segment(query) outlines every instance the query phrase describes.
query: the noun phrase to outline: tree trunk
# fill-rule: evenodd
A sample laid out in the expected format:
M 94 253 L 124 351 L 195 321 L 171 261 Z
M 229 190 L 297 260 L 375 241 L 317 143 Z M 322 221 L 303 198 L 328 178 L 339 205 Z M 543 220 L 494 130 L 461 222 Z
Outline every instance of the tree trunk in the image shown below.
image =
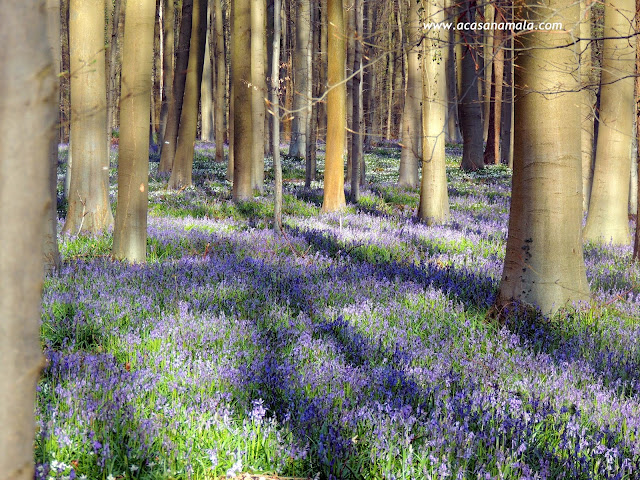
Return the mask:
M 251 0 L 236 0 L 234 4 L 233 19 L 232 75 L 233 89 L 233 136 L 234 159 L 233 178 L 233 199 L 237 202 L 251 199 L 253 195 L 252 183 L 253 141 L 247 141 L 253 137 L 252 89 L 248 86 L 251 82 L 251 38 L 250 34 L 251 16 Z
M 487 142 L 484 154 L 484 164 L 500 164 L 501 157 L 500 152 L 500 141 L 501 133 L 502 95 L 504 75 L 504 53 L 503 44 L 505 37 L 504 30 L 500 29 L 496 29 L 493 33 L 493 55 L 490 94 L 489 118 L 488 127 Z M 504 12 L 502 2 L 496 2 L 495 7 L 495 22 L 500 23 L 505 22 Z
M 483 156 L 482 105 L 478 96 L 478 74 L 476 67 L 478 56 L 478 52 L 476 48 L 481 37 L 475 30 L 468 30 L 461 33 L 461 66 L 460 71 L 461 77 L 459 98 L 460 122 L 463 138 L 463 154 L 461 164 L 461 169 L 468 172 L 484 168 Z M 461 4 L 460 21 L 472 23 L 476 20 L 477 0 L 467 0 Z
M 163 30 L 162 35 L 163 55 L 163 81 L 162 102 L 160 114 L 159 139 L 160 150 L 162 150 L 166 128 L 168 116 L 170 100 L 172 95 L 175 55 L 174 42 L 175 16 L 174 5 L 174 0 L 163 0 Z
M 58 82 L 48 40 L 46 1 L 25 0 L 3 3 L 3 26 L 0 30 L 0 43 L 3 47 L 0 57 L 2 68 L 0 75 L 0 127 L 5 136 L 0 144 L 0 241 L 0 308 L 2 315 L 0 342 L 0 452 L 0 469 L 3 478 L 15 480 L 30 480 L 34 478 L 35 399 L 37 382 L 44 362 L 40 340 L 41 295 L 44 269 L 43 241 L 45 221 L 51 200 L 48 179 L 52 138 L 57 136 Z M 104 146 L 104 128 L 98 142 Z M 104 61 L 101 73 L 104 79 Z
M 207 20 L 207 0 L 194 0 L 192 26 L 187 74 L 175 157 L 168 185 L 169 189 L 178 189 L 192 185 L 192 174 L 195 142 L 197 130 L 198 108 L 200 100 L 200 87 L 202 80 Z
M 447 79 L 447 132 L 446 141 L 453 143 L 461 143 L 462 139 L 459 122 L 459 117 L 456 80 L 457 80 L 456 70 L 455 47 L 455 30 L 449 30 L 447 34 L 447 41 L 448 43 L 444 60 L 446 65 Z M 450 0 L 446 0 L 446 13 L 448 22 L 456 22 L 457 18 L 456 14 L 457 4 Z
M 162 173 L 166 173 L 171 172 L 176 153 L 179 125 L 182 114 L 184 95 L 190 52 L 190 44 L 192 25 L 193 0 L 183 0 L 180 28 L 173 80 L 173 85 L 169 102 L 169 107 L 161 152 L 161 156 L 158 171 Z
M 111 147 L 112 132 L 114 125 L 114 118 L 117 88 L 118 46 L 118 35 L 119 31 L 121 2 L 120 0 L 115 0 L 113 7 L 113 11 L 108 26 L 110 26 L 110 39 L 108 51 L 107 94 L 107 126 L 106 130 L 107 150 L 107 155 L 109 155 Z M 112 2 L 107 1 L 108 4 Z M 109 32 L 109 28 L 106 30 Z
M 595 167 L 587 221 L 583 234 L 585 239 L 597 242 L 626 245 L 630 243 L 630 236 L 628 218 L 628 206 L 631 145 L 630 141 L 633 123 L 634 107 L 633 99 L 635 50 L 628 38 L 634 34 L 633 23 L 635 5 L 633 0 L 613 0 L 605 4 L 604 39 L 601 81 L 601 97 Z
M 583 212 L 588 212 L 594 169 L 594 124 L 595 94 L 593 84 L 592 62 L 591 29 L 591 10 L 589 6 L 590 0 L 581 0 L 580 45 L 580 71 L 582 86 L 581 118 L 582 124 L 581 136 L 582 144 L 582 172 Z
M 105 27 L 104 0 L 70 0 L 70 40 L 72 113 L 71 118 L 74 140 L 72 145 L 74 161 L 69 193 L 69 205 L 63 232 L 69 234 L 77 234 L 81 232 L 96 233 L 105 229 L 113 224 L 113 217 L 109 204 L 109 191 L 108 178 L 109 158 L 104 138 L 106 130 L 106 96 L 104 34 Z
M 308 108 L 308 100 L 307 95 L 310 78 L 307 59 L 310 52 L 310 0 L 296 0 L 296 34 L 295 51 L 293 55 L 293 89 L 293 116 L 290 148 L 289 155 L 297 157 L 305 156 L 306 150 L 307 133 L 305 129 L 307 124 Z
M 153 62 L 153 43 L 155 4 L 154 0 L 145 0 L 133 1 L 129 0 L 126 4 L 126 17 L 123 53 L 122 90 L 120 105 L 122 124 L 120 135 L 118 173 L 118 198 L 116 220 L 113 237 L 113 257 L 120 259 L 125 259 L 131 262 L 144 262 L 146 257 L 148 189 L 149 138 L 148 133 L 151 85 L 151 74 Z
M 216 81 L 215 94 L 215 108 L 214 112 L 215 118 L 215 132 L 216 152 L 215 156 L 216 162 L 224 162 L 224 156 L 225 123 L 224 114 L 226 107 L 225 97 L 226 89 L 225 76 L 226 68 L 224 44 L 224 37 L 223 18 L 221 4 L 221 0 L 213 0 L 214 6 L 215 32 L 215 60 L 216 68 L 215 77 Z
M 505 79 L 502 117 L 501 136 L 501 164 L 508 165 L 511 169 L 513 166 L 513 134 L 514 112 L 513 104 L 514 98 L 513 86 L 514 46 L 514 36 L 513 32 L 507 32 L 504 51 L 505 55 L 504 61 Z M 507 22 L 513 21 L 513 6 L 510 5 L 506 7 L 507 17 Z
M 578 67 L 578 52 L 571 33 L 575 31 L 579 17 L 579 5 L 571 0 L 563 0 L 559 2 L 528 0 L 524 18 L 533 22 L 563 22 L 565 30 L 551 35 L 547 32 L 534 32 L 521 37 L 522 49 L 516 60 L 516 110 L 514 168 L 507 246 L 503 273 L 495 308 L 502 312 L 510 310 L 514 301 L 539 307 L 544 314 L 548 314 L 572 302 L 589 299 L 589 288 L 586 277 L 581 234 L 582 205 L 580 163 L 580 104 L 579 83 L 574 74 Z M 564 92 L 557 91 L 559 84 Z
M 418 218 L 428 225 L 444 222 L 449 218 L 449 209 L 445 157 L 446 87 L 446 70 L 444 62 L 439 61 L 442 57 L 442 49 L 447 48 L 446 42 L 439 37 L 443 32 L 431 31 L 430 36 L 423 43 L 423 125 L 422 172 Z M 431 22 L 438 23 L 443 22 L 445 17 L 442 0 L 425 0 L 422 5 Z
M 274 197 L 274 230 L 279 234 L 282 230 L 282 205 L 283 201 L 282 172 L 279 143 L 280 143 L 279 85 L 280 55 L 280 44 L 281 22 L 282 16 L 280 0 L 274 0 L 274 12 L 272 54 L 271 73 L 271 101 L 273 113 L 272 118 L 272 142 L 274 169 L 275 176 Z
M 419 2 L 410 0 L 409 17 L 409 25 L 407 30 L 408 40 L 405 44 L 407 59 L 407 86 L 406 86 L 402 127 L 402 146 L 399 171 L 398 186 L 414 188 L 418 185 L 418 164 L 421 154 L 422 124 L 422 113 L 421 109 L 422 95 L 422 83 L 419 45 L 422 31 L 419 13 Z
M 342 0 L 328 0 L 327 12 L 328 34 L 328 85 L 329 91 L 327 95 L 327 136 L 324 179 L 324 191 L 322 212 L 332 212 L 342 209 L 346 204 L 344 192 L 344 162 L 343 158 L 345 137 L 344 133 L 346 124 L 346 105 L 345 68 L 346 56 L 344 14 Z
M 635 69 L 636 75 L 635 80 L 636 130 L 635 134 L 637 143 L 636 153 L 637 181 L 637 193 L 636 224 L 632 257 L 635 262 L 640 262 L 640 176 L 640 139 L 640 111 L 640 36 L 636 36 L 635 48 L 636 46 Z M 636 31 L 640 30 L 640 0 L 636 0 L 636 12 L 635 23 Z
M 265 0 L 251 0 L 251 82 L 252 86 L 251 91 L 252 112 L 253 152 L 252 168 L 253 188 L 262 194 L 264 190 L 264 161 L 265 109 L 266 85 L 266 78 L 264 57 L 265 53 L 266 31 L 265 21 L 266 11 Z
M 355 41 L 354 33 L 355 27 L 355 19 L 354 0 L 347 0 L 343 6 L 345 10 L 346 38 L 346 104 L 347 108 L 346 115 L 345 143 L 346 163 L 346 170 L 345 183 L 349 184 L 352 176 L 352 130 L 354 130 L 353 123 L 353 78 L 351 77 L 353 70 L 354 45 Z
M 211 53 L 213 46 L 212 38 L 211 17 L 212 4 L 214 0 L 209 1 L 206 15 L 207 19 L 207 24 L 204 35 L 205 37 L 205 45 L 204 49 L 202 79 L 200 90 L 201 131 L 200 140 L 207 142 L 214 142 L 214 137 L 213 96 L 213 79 Z
M 352 134 L 352 167 L 351 190 L 351 201 L 356 204 L 358 203 L 360 196 L 361 164 L 363 163 L 363 127 L 362 104 L 362 44 L 363 22 L 363 0 L 354 0 L 354 8 L 356 24 L 354 52 L 354 61 L 353 66 L 354 72 L 358 72 L 353 78 L 353 109 L 352 120 L 354 128 Z

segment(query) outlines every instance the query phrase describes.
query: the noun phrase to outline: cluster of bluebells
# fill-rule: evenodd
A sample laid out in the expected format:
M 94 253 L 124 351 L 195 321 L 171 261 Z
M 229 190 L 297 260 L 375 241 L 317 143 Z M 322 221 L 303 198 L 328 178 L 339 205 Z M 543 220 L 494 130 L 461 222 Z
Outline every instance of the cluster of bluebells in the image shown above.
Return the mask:
M 451 174 L 452 220 L 443 226 L 427 227 L 413 221 L 407 213 L 372 208 L 331 215 L 287 218 L 284 237 L 237 219 L 151 217 L 149 226 L 150 244 L 165 254 L 147 265 L 129 265 L 100 258 L 71 260 L 45 283 L 42 336 L 48 363 L 38 388 L 36 456 L 38 478 L 204 478 L 250 471 L 327 478 L 540 479 L 637 478 L 640 459 L 640 328 L 633 319 L 640 317 L 640 295 L 635 285 L 640 269 L 629 266 L 630 249 L 588 246 L 585 257 L 597 307 L 568 311 L 565 319 L 517 319 L 501 327 L 485 321 L 482 315 L 493 302 L 502 268 L 509 197 L 505 176 L 478 178 Z M 395 191 L 390 185 L 365 195 L 380 198 Z

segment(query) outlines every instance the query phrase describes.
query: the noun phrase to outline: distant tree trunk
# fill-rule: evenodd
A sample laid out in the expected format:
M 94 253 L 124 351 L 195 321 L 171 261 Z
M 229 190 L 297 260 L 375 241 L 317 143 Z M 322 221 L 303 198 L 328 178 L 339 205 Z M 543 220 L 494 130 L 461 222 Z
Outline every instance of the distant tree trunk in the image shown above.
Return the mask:
M 354 0 L 348 0 L 344 2 L 345 15 L 346 37 L 346 103 L 347 107 L 346 116 L 345 142 L 346 164 L 346 170 L 345 183 L 349 184 L 352 176 L 352 135 L 351 131 L 354 130 L 353 123 L 353 83 L 352 74 L 355 38 L 354 36 L 355 26 L 355 17 Z
M 115 0 L 113 7 L 113 11 L 108 24 L 107 33 L 110 29 L 110 39 L 108 51 L 107 86 L 107 102 L 106 106 L 107 110 L 107 127 L 106 131 L 107 149 L 107 156 L 110 153 L 112 134 L 114 123 L 114 113 L 116 105 L 115 95 L 117 91 L 118 45 L 118 35 L 119 31 L 121 2 L 120 0 Z M 111 3 L 109 0 L 107 4 Z
M 638 142 L 636 150 L 637 182 L 637 191 L 636 226 L 634 240 L 633 253 L 632 257 L 635 262 L 640 262 L 640 139 L 640 52 L 640 36 L 636 36 L 636 40 L 635 47 L 636 47 L 635 68 L 636 73 L 635 80 L 635 93 L 636 115 L 636 141 Z M 640 0 L 636 0 L 636 10 L 635 25 L 636 31 L 640 31 Z
M 352 167 L 351 190 L 351 201 L 357 204 L 360 197 L 361 163 L 363 162 L 363 127 L 362 104 L 362 45 L 363 23 L 363 0 L 354 0 L 354 7 L 356 24 L 354 52 L 354 61 L 353 66 L 354 72 L 358 72 L 353 78 L 353 110 L 352 119 L 353 123 L 352 144 Z
M 324 182 L 323 212 L 332 212 L 342 209 L 346 204 L 344 192 L 344 132 L 346 124 L 346 88 L 344 83 L 345 77 L 345 63 L 346 59 L 344 14 L 342 0 L 328 0 L 328 83 L 329 91 L 327 97 L 327 135 Z
M 0 309 L 2 316 L 0 342 L 0 451 L 0 469 L 3 478 L 15 480 L 30 480 L 34 478 L 34 454 L 36 385 L 44 362 L 40 338 L 41 298 L 43 278 L 43 241 L 45 221 L 51 200 L 48 179 L 52 138 L 58 136 L 57 125 L 58 80 L 54 73 L 59 67 L 53 65 L 47 34 L 47 12 L 44 1 L 25 0 L 17 2 L 3 2 L 3 26 L 0 30 L 1 57 L 0 86 L 0 128 L 5 136 L 0 144 L 0 246 Z M 103 146 L 103 128 L 99 141 Z
M 126 16 L 123 53 L 122 90 L 120 105 L 122 124 L 120 135 L 118 173 L 118 199 L 112 251 L 114 257 L 132 262 L 142 262 L 146 260 L 149 140 L 148 131 L 153 57 L 155 0 L 129 0 L 126 4 Z
M 74 140 L 72 145 L 74 162 L 69 194 L 69 206 L 63 232 L 69 234 L 84 232 L 96 233 L 105 229 L 113 224 L 113 217 L 109 204 L 109 194 L 108 175 L 109 162 L 106 145 L 104 138 L 106 130 L 106 94 L 104 36 L 105 25 L 104 8 L 104 0 L 70 0 L 70 45 L 71 67 L 72 128 L 74 132 Z
M 448 43 L 444 60 L 447 74 L 447 134 L 446 142 L 461 143 L 462 139 L 459 123 L 459 117 L 456 80 L 457 80 L 456 70 L 455 47 L 455 30 L 449 30 L 447 34 L 447 41 Z M 446 20 L 449 22 L 456 22 L 457 18 L 456 13 L 457 3 L 450 0 L 446 0 Z
M 505 79 L 502 117 L 501 120 L 502 124 L 501 129 L 501 164 L 508 165 L 511 169 L 513 166 L 513 134 L 514 114 L 513 101 L 514 103 L 513 83 L 514 36 L 513 32 L 507 32 L 507 36 L 505 42 L 505 57 L 504 61 Z M 513 22 L 512 6 L 506 6 L 507 18 L 507 22 Z
M 502 102 L 502 95 L 504 76 L 504 51 L 503 44 L 505 37 L 503 29 L 496 29 L 493 33 L 493 50 L 492 71 L 491 78 L 489 116 L 487 140 L 486 148 L 484 154 L 484 164 L 500 164 L 500 149 Z M 502 2 L 498 1 L 495 5 L 495 23 L 501 23 L 506 22 Z
M 478 74 L 476 67 L 479 57 L 477 47 L 481 37 L 475 30 L 466 30 L 461 33 L 461 64 L 460 73 L 461 79 L 459 89 L 459 116 L 463 139 L 463 154 L 460 168 L 465 171 L 475 171 L 484 167 L 483 157 L 482 120 L 482 104 L 478 96 Z M 476 0 L 467 0 L 461 4 L 460 21 L 471 23 L 476 19 L 477 4 Z
M 264 190 L 264 159 L 265 113 L 266 81 L 266 72 L 264 58 L 265 53 L 266 31 L 265 21 L 266 7 L 265 0 L 251 0 L 251 82 L 252 86 L 251 91 L 252 112 L 253 152 L 252 170 L 253 174 L 253 188 L 262 194 Z
M 213 80 L 211 54 L 213 47 L 211 23 L 211 5 L 215 0 L 209 1 L 206 15 L 207 19 L 207 25 L 204 33 L 205 41 L 203 60 L 202 82 L 200 87 L 201 95 L 200 99 L 201 123 L 201 130 L 200 139 L 207 142 L 214 142 L 214 137 L 213 96 Z
M 439 61 L 442 57 L 442 49 L 448 47 L 438 36 L 443 32 L 431 31 L 430 36 L 423 43 L 423 125 L 422 172 L 419 207 L 417 213 L 420 220 L 428 225 L 444 222 L 449 218 L 449 209 L 445 157 L 446 83 L 446 70 L 444 62 Z M 443 22 L 445 17 L 442 0 L 427 0 L 422 3 L 428 19 L 435 23 Z
M 233 87 L 233 141 L 234 155 L 233 178 L 233 199 L 237 202 L 251 199 L 253 195 L 252 183 L 253 141 L 247 141 L 253 138 L 252 90 L 249 86 L 251 79 L 251 38 L 250 34 L 251 16 L 251 0 L 236 0 L 233 7 L 233 30 L 232 65 L 233 73 L 232 77 Z
M 375 81 L 373 66 L 370 66 L 364 70 L 363 83 L 363 111 L 365 136 L 363 146 L 363 151 L 370 151 L 372 146 L 374 118 L 373 97 L 374 80 Z M 368 39 L 363 54 L 365 58 L 369 59 L 373 58 L 374 52 L 373 47 L 369 45 L 373 40 L 372 36 L 375 29 L 375 19 L 374 15 L 375 7 L 366 1 L 364 6 L 365 12 L 363 15 L 366 22 L 364 24 L 365 38 Z
M 388 27 L 388 42 L 387 47 L 388 51 L 387 58 L 388 63 L 387 74 L 387 82 L 386 115 L 386 128 L 385 139 L 389 141 L 392 137 L 391 127 L 392 119 L 393 95 L 394 91 L 395 69 L 395 52 L 393 38 L 393 16 L 396 0 L 392 0 L 389 4 L 390 10 L 390 15 Z
M 318 28 L 311 28 L 310 43 L 309 53 L 307 57 L 307 70 L 309 73 L 307 88 L 307 124 L 306 128 L 307 134 L 305 161 L 305 187 L 310 188 L 311 182 L 316 176 L 316 158 L 318 121 L 317 118 L 318 111 L 317 104 L 314 105 L 313 95 L 316 84 L 318 68 L 313 68 L 314 56 L 319 56 L 314 52 L 317 52 L 318 34 Z M 310 20 L 312 25 L 316 25 L 318 10 L 314 4 L 311 13 Z
M 175 58 L 174 37 L 175 21 L 174 0 L 163 0 L 162 17 L 162 80 L 164 87 L 162 90 L 162 105 L 160 108 L 160 133 L 158 137 L 161 152 L 164 142 L 164 133 L 167 127 L 167 117 L 169 113 L 169 104 L 173 87 L 173 75 Z
M 164 173 L 171 172 L 176 152 L 179 126 L 182 113 L 184 95 L 190 51 L 190 44 L 192 25 L 193 0 L 183 0 L 180 28 L 173 80 L 173 85 L 169 102 L 169 107 L 161 152 L 161 156 L 158 171 Z
M 295 51 L 293 55 L 293 78 L 294 82 L 293 105 L 294 112 L 293 116 L 290 148 L 289 155 L 299 157 L 305 156 L 306 150 L 307 133 L 305 129 L 307 122 L 309 100 L 307 96 L 310 73 L 307 59 L 310 54 L 310 0 L 295 0 L 296 4 L 296 34 Z
M 635 5 L 633 0 L 611 0 L 605 4 L 604 39 L 601 81 L 601 98 L 595 168 L 586 225 L 583 233 L 584 239 L 603 243 L 630 244 L 630 237 L 628 215 L 628 207 L 630 164 L 630 135 L 632 131 L 634 108 L 633 98 L 635 50 L 629 39 L 633 34 L 633 20 L 635 13 Z
M 215 63 L 216 67 L 215 76 L 216 81 L 215 94 L 215 122 L 216 162 L 224 162 L 224 156 L 225 123 L 224 114 L 226 108 L 225 95 L 226 85 L 225 80 L 226 64 L 225 60 L 224 39 L 223 17 L 221 5 L 221 0 L 213 0 L 214 6 L 215 32 Z
M 521 37 L 522 49 L 517 58 L 516 73 L 516 110 L 514 168 L 507 246 L 503 272 L 496 304 L 497 311 L 511 311 L 513 302 L 520 302 L 540 308 L 545 315 L 551 313 L 571 302 L 589 299 L 589 286 L 586 278 L 581 233 L 582 206 L 580 164 L 580 94 L 567 92 L 577 92 L 580 86 L 575 74 L 578 68 L 578 52 L 573 40 L 579 17 L 579 5 L 571 0 L 563 0 L 559 2 L 528 0 L 524 18 L 533 22 L 563 22 L 565 30 L 551 35 L 547 32 L 533 32 Z M 561 86 L 562 92 L 557 92 L 557 86 Z
M 422 31 L 419 13 L 419 2 L 411 0 L 410 4 L 409 13 L 408 40 L 405 44 L 407 59 L 407 85 L 405 93 L 404 109 L 402 125 L 402 146 L 400 162 L 398 186 L 414 188 L 418 185 L 418 164 L 421 154 L 422 126 L 422 113 L 421 109 L 422 95 L 422 82 L 419 45 Z
M 580 45 L 580 70 L 582 93 L 581 114 L 582 128 L 581 133 L 582 147 L 582 176 L 583 212 L 588 212 L 594 169 L 594 124 L 595 94 L 593 84 L 591 35 L 591 9 L 587 8 L 591 0 L 581 0 Z
M 274 0 L 273 44 L 272 51 L 271 76 L 271 101 L 273 113 L 272 118 L 272 141 L 274 169 L 275 175 L 274 198 L 274 230 L 279 234 L 282 230 L 282 205 L 283 201 L 282 196 L 282 171 L 279 146 L 280 138 L 279 91 L 280 49 L 280 42 L 282 9 L 280 0 Z
M 207 0 L 194 0 L 193 7 L 193 15 L 187 74 L 175 157 L 168 185 L 169 189 L 178 189 L 192 185 L 192 174 L 195 142 L 197 130 L 198 108 L 200 100 L 200 87 L 202 80 L 207 20 Z
M 57 128 L 51 137 L 50 142 L 49 159 L 48 192 L 49 206 L 44 225 L 44 266 L 46 271 L 51 271 L 60 267 L 61 260 L 58 247 L 57 236 L 57 173 L 58 159 L 59 125 L 55 125 Z M 53 62 L 53 69 L 57 80 L 60 72 L 61 57 L 60 38 L 61 23 L 60 18 L 60 0 L 46 0 L 47 16 L 47 36 Z M 59 81 L 55 81 L 56 90 L 55 95 L 59 97 Z

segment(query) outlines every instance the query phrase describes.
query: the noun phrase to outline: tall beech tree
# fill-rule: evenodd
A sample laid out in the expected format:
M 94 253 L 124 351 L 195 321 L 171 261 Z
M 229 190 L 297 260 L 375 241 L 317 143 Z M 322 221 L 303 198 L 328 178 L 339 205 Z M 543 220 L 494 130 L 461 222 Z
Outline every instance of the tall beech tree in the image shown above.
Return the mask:
M 504 267 L 496 304 L 499 310 L 506 308 L 513 302 L 520 302 L 538 307 L 547 315 L 571 302 L 589 299 L 589 288 L 586 277 L 581 234 L 582 208 L 581 184 L 580 83 L 575 73 L 578 69 L 578 50 L 573 40 L 578 29 L 579 15 L 579 4 L 572 0 L 550 1 L 528 0 L 522 9 L 523 19 L 535 22 L 562 22 L 565 30 L 553 33 L 536 31 L 520 36 L 521 50 L 516 58 L 516 79 L 514 167 L 508 235 Z
M 206 14 L 207 22 L 206 29 L 204 34 L 205 38 L 202 73 L 202 79 L 200 89 L 200 114 L 201 122 L 200 139 L 207 142 L 213 142 L 215 138 L 214 134 L 213 91 L 213 80 L 212 57 L 211 52 L 214 48 L 212 25 L 212 8 L 213 0 L 209 0 Z
M 307 134 L 306 129 L 308 122 L 307 118 L 310 113 L 308 108 L 309 102 L 308 94 L 311 77 L 311 72 L 308 68 L 308 58 L 311 53 L 311 21 L 310 0 L 294 0 L 296 5 L 295 42 L 295 51 L 293 55 L 293 89 L 293 116 L 290 149 L 289 154 L 293 156 L 304 157 L 306 153 Z
M 478 75 L 476 68 L 478 57 L 477 49 L 482 36 L 475 30 L 463 30 L 460 35 L 458 50 L 460 57 L 460 81 L 458 87 L 460 125 L 463 138 L 463 154 L 461 164 L 461 168 L 466 171 L 474 171 L 484 167 L 483 155 L 482 106 L 478 93 Z M 459 15 L 460 21 L 470 23 L 476 21 L 477 0 L 468 0 L 460 3 L 460 11 Z
M 174 39 L 175 21 L 175 9 L 174 0 L 162 0 L 163 3 L 161 11 L 162 15 L 162 37 L 163 53 L 162 68 L 163 84 L 161 104 L 159 134 L 159 142 L 161 150 L 164 143 L 164 136 L 166 127 L 173 84 L 173 80 L 175 57 Z
M 271 75 L 271 103 L 272 125 L 272 140 L 273 160 L 275 177 L 274 196 L 274 230 L 279 234 L 282 230 L 282 205 L 283 201 L 282 182 L 282 170 L 280 156 L 280 109 L 279 105 L 280 53 L 280 39 L 281 29 L 282 9 L 280 0 L 274 0 L 274 11 Z
M 353 131 L 351 136 L 352 146 L 352 165 L 351 188 L 351 201 L 355 203 L 359 201 L 360 194 L 361 172 L 361 166 L 364 162 L 363 153 L 363 114 L 362 109 L 363 105 L 362 98 L 362 45 L 363 23 L 363 0 L 354 0 L 355 22 L 355 33 L 353 67 L 354 75 L 352 81 L 352 119 Z
M 594 126 L 596 97 L 593 84 L 592 57 L 591 9 L 587 7 L 591 0 L 581 0 L 580 45 L 580 73 L 582 85 L 581 121 L 582 125 L 581 133 L 582 155 L 582 175 L 583 211 L 588 212 L 589 202 L 593 177 L 594 157 Z
M 634 114 L 634 93 L 635 53 L 634 42 L 630 40 L 634 32 L 635 0 L 607 0 L 604 9 L 604 32 L 599 120 L 594 173 L 586 225 L 583 233 L 584 239 L 603 243 L 630 244 L 630 237 L 628 215 L 631 139 Z
M 216 151 L 215 156 L 217 162 L 223 162 L 224 158 L 225 118 L 225 113 L 227 106 L 225 101 L 226 71 L 224 33 L 222 8 L 221 3 L 224 0 L 213 0 L 214 10 L 214 19 L 215 33 L 214 37 L 215 49 L 215 104 L 214 115 Z
M 107 121 L 104 36 L 105 27 L 104 0 L 71 0 L 69 21 L 70 39 L 71 127 L 74 132 L 72 146 L 73 163 L 68 200 L 68 209 L 63 232 L 73 234 L 84 232 L 96 233 L 114 224 L 109 202 L 109 193 L 108 176 L 109 160 L 105 138 Z
M 325 162 L 324 189 L 322 212 L 333 212 L 341 209 L 347 204 L 344 192 L 344 161 L 343 157 L 345 141 L 346 113 L 346 97 L 345 74 L 346 51 L 343 0 L 328 0 L 327 5 L 328 41 L 328 61 L 327 78 L 329 90 L 327 94 L 327 132 Z
M 418 164 L 421 154 L 422 124 L 422 113 L 421 109 L 422 95 L 422 82 L 420 60 L 420 43 L 422 30 L 419 12 L 419 1 L 411 0 L 409 4 L 409 22 L 407 32 L 407 40 L 404 46 L 407 59 L 407 83 L 405 93 L 404 108 L 402 120 L 402 148 L 400 161 L 398 186 L 415 188 L 418 184 Z
M 15 480 L 30 480 L 34 478 L 35 399 L 37 383 L 44 360 L 40 340 L 41 297 L 43 278 L 43 241 L 45 220 L 52 200 L 48 186 L 51 142 L 57 131 L 58 82 L 47 36 L 46 2 L 42 0 L 26 0 L 18 2 L 3 2 L 3 27 L 0 31 L 0 41 L 3 47 L 0 51 L 0 126 L 5 136 L 0 143 L 0 222 L 0 307 L 2 314 L 0 325 L 0 438 L 0 469 L 3 478 Z M 105 145 L 103 135 L 99 143 Z
M 264 187 L 264 160 L 265 150 L 264 146 L 265 128 L 265 97 L 267 92 L 266 85 L 265 55 L 266 29 L 265 19 L 266 13 L 266 7 L 265 0 L 251 0 L 251 78 L 252 90 L 251 95 L 253 128 L 253 157 L 252 174 L 253 188 L 262 194 Z
M 155 8 L 155 0 L 127 0 L 125 10 L 125 23 L 120 108 L 121 127 L 120 134 L 118 172 L 118 199 L 112 251 L 114 257 L 132 262 L 144 262 L 146 258 L 149 153 L 149 117 L 152 82 L 151 76 L 153 61 L 153 43 Z
M 161 156 L 158 171 L 160 172 L 167 173 L 171 171 L 175 156 L 177 145 L 178 133 L 182 110 L 189 58 L 192 24 L 193 0 L 183 0 L 178 43 L 175 61 L 175 67 L 166 123 L 161 150 Z
M 233 5 L 232 20 L 233 24 L 232 33 L 232 46 L 231 59 L 232 63 L 233 127 L 233 188 L 232 193 L 234 201 L 243 201 L 252 198 L 253 194 L 252 174 L 253 156 L 253 129 L 252 108 L 251 67 L 251 37 L 250 33 L 251 17 L 251 0 L 236 0 Z
M 175 156 L 168 185 L 169 189 L 178 189 L 192 185 L 192 175 L 194 151 L 197 130 L 198 108 L 200 101 L 200 88 L 202 80 L 207 22 L 207 0 L 194 0 L 193 4 L 191 37 L 190 42 L 188 64 L 182 108 L 180 118 L 177 143 Z
M 445 156 L 445 128 L 447 104 L 446 98 L 446 72 L 445 63 L 442 59 L 442 50 L 447 47 L 444 36 L 444 32 L 434 30 L 429 32 L 423 43 L 423 68 L 422 72 L 423 84 L 423 99 L 422 106 L 423 116 L 422 173 L 419 205 L 417 215 L 420 220 L 429 225 L 446 221 L 449 216 L 449 207 L 447 187 Z M 445 21 L 445 11 L 441 0 L 424 0 L 422 4 L 425 15 L 431 22 L 438 23 Z

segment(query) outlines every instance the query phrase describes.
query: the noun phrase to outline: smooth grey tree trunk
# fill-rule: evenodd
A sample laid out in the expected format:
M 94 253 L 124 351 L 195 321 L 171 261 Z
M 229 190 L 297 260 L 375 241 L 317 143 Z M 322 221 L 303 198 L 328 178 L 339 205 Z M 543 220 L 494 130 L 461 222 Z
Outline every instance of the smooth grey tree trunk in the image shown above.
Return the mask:
M 208 2 L 206 18 L 207 16 L 207 25 L 205 33 L 204 61 L 203 65 L 200 100 L 201 124 L 201 130 L 200 139 L 207 142 L 214 142 L 214 137 L 213 94 L 213 79 L 211 53 L 212 45 L 211 13 L 212 0 Z
M 308 108 L 308 84 L 310 80 L 310 73 L 307 59 L 310 54 L 310 40 L 311 36 L 310 21 L 310 0 L 296 0 L 296 32 L 295 51 L 293 57 L 293 73 L 294 83 L 292 132 L 289 155 L 303 158 L 306 152 L 307 133 L 305 129 L 307 124 Z
M 26 0 L 18 2 L 3 2 L 3 26 L 0 30 L 0 65 L 0 128 L 4 135 L 0 148 L 0 243 L 0 308 L 2 315 L 0 327 L 0 478 L 15 480 L 32 480 L 34 476 L 35 403 L 37 382 L 44 362 L 40 340 L 41 298 L 44 269 L 43 241 L 45 221 L 51 200 L 48 182 L 51 142 L 58 135 L 57 124 L 58 81 L 47 34 L 48 24 L 45 0 Z M 104 146 L 103 128 L 99 143 Z

